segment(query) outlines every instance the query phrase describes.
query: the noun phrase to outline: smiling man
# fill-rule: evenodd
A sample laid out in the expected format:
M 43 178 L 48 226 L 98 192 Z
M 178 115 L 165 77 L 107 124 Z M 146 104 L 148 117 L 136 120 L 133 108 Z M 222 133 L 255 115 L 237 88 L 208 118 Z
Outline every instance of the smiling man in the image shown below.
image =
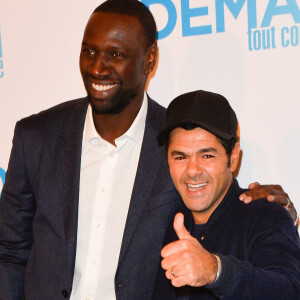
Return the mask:
M 265 200 L 257 201 L 248 206 L 239 200 L 239 196 L 245 191 L 239 187 L 232 174 L 236 170 L 239 158 L 240 146 L 237 140 L 237 117 L 227 101 L 222 95 L 204 91 L 196 91 L 176 97 L 167 109 L 164 128 L 158 138 L 161 144 L 166 144 L 170 173 L 173 181 L 186 207 L 184 214 L 178 213 L 166 233 L 164 247 L 161 252 L 163 258 L 158 272 L 153 299 L 183 300 L 206 299 L 295 299 L 300 299 L 300 246 L 296 228 L 286 210 L 277 204 L 270 204 Z
M 157 144 L 156 138 L 162 127 L 165 109 L 144 93 L 149 73 L 153 70 L 157 58 L 156 25 L 152 14 L 141 2 L 133 0 L 109 0 L 97 7 L 89 19 L 84 32 L 80 57 L 80 69 L 88 97 L 66 102 L 17 122 L 9 165 L 0 203 L 0 299 L 56 300 L 61 299 L 81 300 L 86 299 L 151 300 L 164 234 L 168 224 L 181 206 L 182 202 L 172 182 L 168 169 L 164 151 Z M 254 199 L 268 194 L 284 205 L 291 203 L 281 188 L 275 189 L 271 186 L 261 186 L 246 193 Z

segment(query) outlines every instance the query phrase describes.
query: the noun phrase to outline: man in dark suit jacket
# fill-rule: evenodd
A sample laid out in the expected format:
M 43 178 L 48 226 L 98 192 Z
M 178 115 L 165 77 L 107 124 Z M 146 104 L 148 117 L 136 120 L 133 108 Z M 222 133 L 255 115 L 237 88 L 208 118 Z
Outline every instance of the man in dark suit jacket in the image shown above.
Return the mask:
M 64 103 L 45 111 L 22 120 L 16 125 L 10 161 L 0 203 L 0 299 L 32 299 L 45 300 L 70 299 L 74 275 L 77 241 L 78 217 L 79 205 L 83 130 L 89 104 L 92 109 L 93 122 L 98 134 L 106 141 L 112 144 L 130 128 L 143 103 L 146 81 L 156 62 L 157 51 L 155 22 L 150 12 L 138 1 L 110 0 L 99 6 L 89 20 L 84 34 L 80 59 L 80 68 L 88 97 Z M 148 107 L 142 145 L 123 236 L 117 268 L 115 274 L 115 293 L 117 299 L 150 299 L 160 256 L 161 245 L 167 225 L 181 205 L 178 195 L 171 181 L 165 159 L 164 150 L 157 145 L 156 136 L 162 127 L 165 109 L 149 98 L 146 99 Z M 258 194 L 270 193 L 270 187 L 263 188 L 259 187 Z M 281 201 L 287 201 L 283 191 L 278 191 Z

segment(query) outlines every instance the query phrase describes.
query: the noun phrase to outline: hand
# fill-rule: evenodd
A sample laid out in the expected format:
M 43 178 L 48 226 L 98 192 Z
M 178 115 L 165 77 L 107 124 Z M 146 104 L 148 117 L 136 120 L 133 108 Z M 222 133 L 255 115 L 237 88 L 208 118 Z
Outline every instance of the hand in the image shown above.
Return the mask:
M 161 265 L 166 271 L 165 273 L 167 278 L 171 280 L 172 285 L 176 287 L 181 287 L 187 285 L 198 287 L 214 282 L 217 274 L 217 261 L 215 256 L 204 249 L 197 239 L 192 237 L 184 226 L 184 217 L 182 213 L 177 213 L 174 219 L 174 224 L 173 222 L 174 229 L 179 239 L 178 240 L 167 245 L 162 249 L 161 254 L 163 258 Z
M 293 204 L 290 200 L 287 193 L 286 194 L 280 185 L 260 185 L 260 184 L 256 182 L 249 185 L 249 191 L 246 192 L 240 195 L 239 198 L 242 201 L 246 204 L 258 199 L 265 198 L 270 202 L 274 202 L 278 203 L 286 208 L 290 214 L 294 221 L 296 221 L 297 215 L 297 213 Z

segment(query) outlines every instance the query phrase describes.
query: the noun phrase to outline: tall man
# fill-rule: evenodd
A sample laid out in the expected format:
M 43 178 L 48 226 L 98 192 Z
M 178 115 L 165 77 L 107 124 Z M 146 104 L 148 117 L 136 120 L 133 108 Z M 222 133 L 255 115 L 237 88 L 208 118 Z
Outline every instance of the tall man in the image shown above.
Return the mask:
M 255 299 L 259 300 L 300 299 L 300 245 L 297 231 L 288 213 L 279 204 L 270 204 L 263 200 L 254 202 L 248 207 L 238 199 L 243 192 L 232 175 L 238 164 L 240 148 L 237 138 L 237 120 L 234 112 L 225 98 L 220 95 L 204 91 L 196 91 L 179 96 L 172 101 L 167 110 L 164 128 L 159 137 L 159 141 L 167 147 L 168 162 L 172 179 L 186 206 L 185 215 L 178 213 L 165 235 L 165 246 L 161 252 L 163 259 L 158 274 L 153 299 L 184 300 L 207 299 Z
M 165 109 L 148 97 L 144 92 L 147 79 L 156 62 L 157 52 L 155 20 L 147 8 L 138 1 L 111 0 L 100 5 L 90 17 L 84 33 L 80 58 L 80 68 L 88 97 L 67 102 L 20 121 L 16 125 L 12 151 L 0 205 L 0 299 L 20 299 L 23 295 L 29 300 L 86 299 L 147 299 L 151 298 L 163 238 L 167 225 L 182 204 L 170 178 L 163 150 L 156 144 L 156 137 L 162 127 Z M 277 199 L 287 205 L 289 199 L 279 190 Z M 262 191 L 260 186 L 257 191 L 265 195 L 270 192 L 268 186 Z

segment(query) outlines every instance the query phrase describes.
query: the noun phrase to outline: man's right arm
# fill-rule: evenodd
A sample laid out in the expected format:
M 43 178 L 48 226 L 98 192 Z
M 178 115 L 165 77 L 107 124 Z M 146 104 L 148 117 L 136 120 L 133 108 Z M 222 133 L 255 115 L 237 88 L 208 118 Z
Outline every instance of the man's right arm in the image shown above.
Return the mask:
M 32 223 L 36 208 L 33 192 L 28 178 L 26 165 L 26 161 L 22 141 L 22 137 L 17 123 L 15 130 L 12 149 L 4 187 L 3 188 L 0 201 L 0 293 L 0 299 L 8 299 L 15 300 L 22 298 L 24 282 L 24 277 L 25 269 L 29 255 L 33 239 L 32 228 Z

